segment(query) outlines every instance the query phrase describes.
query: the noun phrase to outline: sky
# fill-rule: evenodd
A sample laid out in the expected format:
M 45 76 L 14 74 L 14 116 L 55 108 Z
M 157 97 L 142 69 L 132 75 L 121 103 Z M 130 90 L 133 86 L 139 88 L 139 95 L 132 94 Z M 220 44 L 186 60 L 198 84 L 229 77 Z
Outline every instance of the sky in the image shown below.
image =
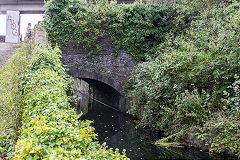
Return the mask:
M 26 30 L 28 23 L 32 23 L 32 30 L 34 26 L 34 25 L 38 23 L 38 21 L 42 21 L 43 19 L 43 14 L 21 14 L 20 35 L 21 33 L 24 37 L 26 33 Z M 6 15 L 0 15 L 0 35 L 6 35 Z

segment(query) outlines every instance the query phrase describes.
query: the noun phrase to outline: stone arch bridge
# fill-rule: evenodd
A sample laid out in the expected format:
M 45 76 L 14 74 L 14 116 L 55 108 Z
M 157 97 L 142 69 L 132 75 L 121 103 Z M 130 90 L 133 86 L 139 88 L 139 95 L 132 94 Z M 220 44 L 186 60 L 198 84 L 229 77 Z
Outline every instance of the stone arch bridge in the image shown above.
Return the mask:
M 126 101 L 123 95 L 124 87 L 129 76 L 135 67 L 136 63 L 132 56 L 128 54 L 122 49 L 120 49 L 118 55 L 116 55 L 116 49 L 113 41 L 110 36 L 105 35 L 100 42 L 102 49 L 99 55 L 97 55 L 95 59 L 88 55 L 88 52 L 80 46 L 76 46 L 68 45 L 61 48 L 62 52 L 62 56 L 61 60 L 64 65 L 66 65 L 69 69 L 68 73 L 76 79 L 80 79 L 88 83 L 90 86 L 83 85 L 82 81 L 78 84 L 78 88 L 74 88 L 81 94 L 89 95 L 86 99 L 80 103 L 82 110 L 87 110 L 86 107 L 81 106 L 89 106 L 89 96 L 93 99 L 95 99 L 105 103 L 108 105 L 113 106 L 119 110 L 124 111 L 128 110 L 126 103 Z M 85 104 L 88 98 L 88 104 Z M 90 95 L 91 91 L 92 95 Z

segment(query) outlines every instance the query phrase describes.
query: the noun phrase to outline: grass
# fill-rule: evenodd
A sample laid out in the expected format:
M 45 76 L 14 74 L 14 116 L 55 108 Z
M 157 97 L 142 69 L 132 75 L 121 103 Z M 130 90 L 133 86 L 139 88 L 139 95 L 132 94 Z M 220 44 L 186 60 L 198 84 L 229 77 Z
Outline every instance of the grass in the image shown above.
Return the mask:
M 22 101 L 22 97 L 20 85 L 20 77 L 24 72 L 26 68 L 28 62 L 29 56 L 26 52 L 26 48 L 31 44 L 24 44 L 19 45 L 17 49 L 14 51 L 14 55 L 5 64 L 0 70 L 0 127 L 0 159 L 11 159 L 12 155 L 14 151 L 14 146 L 16 142 L 17 138 L 19 134 L 19 130 L 21 126 L 22 109 L 23 107 Z

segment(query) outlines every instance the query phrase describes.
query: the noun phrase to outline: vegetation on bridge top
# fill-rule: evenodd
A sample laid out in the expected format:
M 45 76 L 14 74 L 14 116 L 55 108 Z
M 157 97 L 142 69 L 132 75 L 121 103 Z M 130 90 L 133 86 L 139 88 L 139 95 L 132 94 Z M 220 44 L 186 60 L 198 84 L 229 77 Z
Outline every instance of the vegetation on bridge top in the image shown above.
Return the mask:
M 165 41 L 167 33 L 170 32 L 177 34 L 183 32 L 191 21 L 194 14 L 197 14 L 190 8 L 181 8 L 179 4 L 160 3 L 158 4 L 140 4 L 136 3 L 132 4 L 125 4 L 119 5 L 116 1 L 100 0 L 96 0 L 95 3 L 90 2 L 86 2 L 82 0 L 52 0 L 47 3 L 44 24 L 48 40 L 54 44 L 63 45 L 70 43 L 77 45 L 81 45 L 89 51 L 89 55 L 95 55 L 101 53 L 101 47 L 99 43 L 100 39 L 106 34 L 111 35 L 116 44 L 116 48 L 123 48 L 138 61 L 144 61 L 148 55 L 153 55 L 156 51 L 157 46 Z

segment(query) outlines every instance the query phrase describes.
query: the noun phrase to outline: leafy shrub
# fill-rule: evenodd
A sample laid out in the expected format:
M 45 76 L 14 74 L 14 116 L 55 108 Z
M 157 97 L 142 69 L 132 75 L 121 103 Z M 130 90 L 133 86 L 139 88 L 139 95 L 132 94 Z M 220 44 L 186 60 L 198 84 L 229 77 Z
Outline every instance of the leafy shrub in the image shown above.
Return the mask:
M 77 115 L 74 109 L 70 108 L 69 98 L 68 97 L 66 91 L 69 87 L 71 80 L 66 73 L 59 59 L 60 55 L 59 54 L 60 50 L 58 48 L 52 49 L 46 44 L 43 43 L 35 48 L 32 58 L 26 72 L 22 77 L 22 87 L 24 98 L 24 102 L 23 125 L 21 131 L 21 136 L 18 140 L 15 149 L 16 155 L 13 159 L 82 159 L 127 159 L 124 154 L 122 156 L 117 150 L 113 151 L 107 148 L 105 144 L 101 145 L 97 142 L 96 135 L 94 132 L 94 128 L 90 126 L 91 121 L 80 121 L 78 120 L 81 115 Z
M 176 133 L 183 128 L 187 127 L 189 131 L 191 127 L 200 128 L 207 120 L 212 121 L 208 118 L 214 117 L 216 113 L 220 111 L 224 115 L 235 115 L 239 116 L 237 109 L 239 107 L 238 102 L 238 80 L 236 80 L 235 75 L 239 76 L 239 70 L 240 52 L 239 48 L 240 36 L 240 28 L 238 27 L 240 23 L 240 18 L 239 3 L 234 3 L 226 7 L 218 8 L 213 8 L 212 10 L 205 12 L 199 17 L 191 23 L 191 27 L 184 34 L 177 36 L 170 34 L 168 40 L 160 44 L 156 53 L 157 59 L 149 58 L 149 61 L 139 64 L 129 80 L 128 87 L 128 95 L 131 99 L 132 107 L 132 114 L 138 115 L 140 113 L 141 120 L 143 125 L 150 125 L 155 128 L 164 130 L 168 132 L 173 128 L 172 133 Z M 214 132 L 214 134 L 206 129 L 210 136 L 219 136 L 226 131 Z M 233 111 L 230 113 L 225 111 L 223 106 L 227 104 L 228 109 Z M 186 90 L 195 94 L 185 94 Z M 229 130 L 230 133 L 235 134 L 235 131 Z M 194 92 L 194 89 L 198 89 L 198 93 Z M 232 142 L 226 140 L 228 145 Z M 224 97 L 227 92 L 229 97 Z M 231 126 L 226 125 L 226 130 Z M 231 151 L 236 154 L 236 149 Z M 235 126 L 240 124 L 236 121 Z M 229 148 L 225 145 L 223 149 Z M 232 85 L 232 89 L 228 87 Z M 230 119 L 227 123 L 231 123 Z M 224 105 L 222 101 L 226 102 Z
M 111 34 L 118 46 L 117 47 L 126 49 L 126 51 L 130 54 L 138 61 L 144 61 L 147 55 L 151 55 L 156 52 L 156 46 L 165 41 L 165 37 L 167 33 L 171 31 L 173 33 L 178 34 L 186 28 L 188 24 L 191 20 L 191 14 L 193 13 L 188 10 L 182 10 L 177 6 L 173 6 L 169 4 L 140 4 L 122 5 L 121 8 L 123 15 L 122 21 L 118 22 L 110 20 L 107 24 L 106 28 L 106 32 Z
M 203 97 L 200 96 L 194 89 L 199 83 L 194 81 L 194 74 L 188 74 L 193 70 L 194 66 L 194 62 L 191 62 L 191 55 L 187 55 L 186 52 L 181 53 L 171 54 L 166 54 L 160 58 L 143 63 L 139 65 L 135 71 L 130 79 L 127 87 L 128 91 L 128 96 L 132 98 L 131 102 L 132 104 L 132 114 L 137 115 L 142 112 L 142 115 L 138 115 L 142 118 L 142 124 L 151 124 L 151 126 L 157 129 L 165 129 L 170 130 L 166 127 L 172 126 L 176 122 L 180 122 L 180 125 L 190 124 L 197 124 L 191 122 L 195 122 L 199 123 L 204 120 L 207 114 L 204 107 Z M 186 117 L 192 112 L 192 120 L 189 119 L 185 124 Z M 214 112 L 215 108 L 210 108 L 211 106 L 208 107 Z M 187 94 L 183 93 L 186 91 L 190 92 Z M 198 78 L 197 80 L 202 80 Z
M 190 92 L 187 90 L 185 90 L 185 93 L 183 93 L 177 96 L 175 102 L 175 109 L 174 107 L 175 113 L 175 123 L 180 122 L 183 124 L 188 124 L 186 125 L 193 124 L 198 124 L 204 120 L 208 119 L 207 118 L 207 112 L 205 108 L 204 109 L 203 101 L 196 89 L 191 92 Z
M 225 115 L 221 113 L 218 113 L 217 116 L 216 116 L 209 120 L 198 130 L 197 134 L 198 138 L 206 142 L 207 143 L 205 144 L 210 146 L 210 151 L 218 153 L 222 153 L 228 151 L 229 151 L 240 157 L 240 134 L 239 113 L 238 116 Z
M 239 23 L 239 13 L 237 4 L 232 5 L 219 11 L 213 10 L 207 17 L 204 13 L 202 19 L 192 22 L 191 30 L 182 36 L 174 38 L 174 37 L 159 47 L 158 58 L 154 59 L 150 59 L 150 61 L 140 64 L 129 81 L 130 97 L 136 97 L 140 96 L 141 101 L 134 101 L 141 106 L 148 103 L 156 103 L 157 105 L 170 106 L 175 104 L 175 100 L 177 95 L 174 90 L 174 86 L 178 86 L 178 87 L 182 93 L 186 90 L 192 91 L 196 87 L 200 93 L 203 89 L 208 92 L 214 100 L 214 104 L 211 105 L 209 109 L 213 111 L 220 108 L 221 98 L 225 89 L 234 82 L 234 75 L 239 73 L 239 58 L 240 54 L 238 44 L 240 36 L 239 35 L 239 28 L 234 25 Z M 226 38 L 221 38 L 216 41 L 216 37 L 218 39 L 221 32 L 222 37 L 224 33 L 229 33 L 224 36 Z M 206 43 L 203 39 L 208 38 L 204 35 L 208 35 L 209 43 Z M 212 30 L 213 25 L 218 27 L 217 31 Z M 211 18 L 213 22 L 206 22 Z M 222 19 L 223 15 L 225 15 L 225 21 Z M 229 31 L 230 25 L 232 30 L 231 33 Z M 213 20 L 214 17 L 217 20 Z
M 224 95 L 223 99 L 222 97 L 222 101 L 224 104 L 224 109 L 228 109 L 229 112 L 234 114 L 235 113 L 239 113 L 240 111 L 240 85 L 239 87 L 240 83 L 239 76 L 237 75 L 236 74 L 234 78 L 236 79 L 234 83 L 226 89 L 230 90 L 229 89 L 231 90 L 227 92 L 228 91 L 223 91 Z

